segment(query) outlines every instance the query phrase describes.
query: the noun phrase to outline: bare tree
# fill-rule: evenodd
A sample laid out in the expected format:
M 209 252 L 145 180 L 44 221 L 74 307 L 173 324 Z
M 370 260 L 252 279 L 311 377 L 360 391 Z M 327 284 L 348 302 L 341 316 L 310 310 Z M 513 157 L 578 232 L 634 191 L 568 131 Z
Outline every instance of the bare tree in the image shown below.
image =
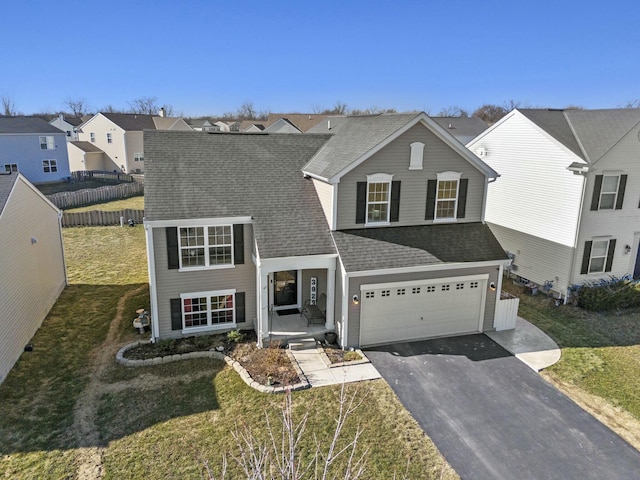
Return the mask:
M 157 103 L 157 97 L 141 97 L 136 99 L 135 99 L 129 103 L 131 113 L 153 115 L 157 115 L 160 108 Z
M 89 112 L 89 107 L 85 99 L 81 98 L 73 99 L 75 98 L 67 98 L 63 104 L 68 107 L 74 115 L 75 117 L 79 118 L 85 115 Z
M 388 108 L 387 109 L 377 106 L 373 106 L 362 110 L 358 109 L 354 109 L 349 112 L 349 115 L 359 116 L 372 115 L 377 115 L 385 113 L 396 113 L 396 109 Z
M 520 101 L 516 101 L 516 100 L 511 99 L 503 103 L 503 107 L 507 113 L 513 110 L 522 106 L 522 104 Z
M 465 118 L 469 116 L 467 111 L 460 106 L 454 105 L 455 106 L 450 106 L 442 109 L 438 112 L 437 116 L 442 117 L 460 117 Z
M 0 102 L 2 105 L 3 115 L 8 116 L 16 116 L 17 114 L 15 104 L 15 100 L 10 96 L 6 94 L 0 94 Z
M 496 122 L 501 118 L 508 113 L 505 107 L 499 105 L 491 104 L 484 104 L 473 112 L 473 116 L 478 117 L 489 124 L 492 124 Z
M 121 108 L 115 107 L 115 106 L 111 104 L 107 104 L 107 105 L 98 110 L 101 112 L 110 113 L 126 113 L 126 110 Z
M 306 429 L 309 411 L 305 413 L 299 421 L 295 421 L 292 396 L 290 391 L 285 393 L 279 422 L 275 422 L 266 414 L 267 441 L 261 441 L 248 424 L 237 428 L 232 434 L 235 441 L 235 452 L 230 455 L 248 479 L 276 479 L 298 480 L 304 478 L 316 479 L 341 478 L 348 480 L 355 480 L 362 477 L 365 473 L 367 449 L 359 453 L 359 441 L 363 431 L 359 426 L 350 440 L 343 441 L 341 437 L 342 431 L 348 419 L 367 397 L 359 394 L 357 389 L 350 396 L 346 391 L 343 383 L 339 400 L 339 409 L 331 442 L 327 447 L 319 444 L 318 439 L 313 435 L 317 447 L 308 461 L 303 458 L 305 449 L 302 443 L 307 434 Z M 224 455 L 219 479 L 227 478 L 228 461 Z M 208 463 L 204 462 L 206 477 L 210 480 L 216 479 Z M 333 464 L 338 458 L 345 459 L 340 467 Z
M 238 110 L 236 114 L 236 118 L 240 120 L 254 120 L 257 116 L 257 112 L 254 106 L 253 102 L 245 101 Z
M 640 99 L 636 99 L 634 100 L 628 100 L 624 105 L 623 103 L 622 108 L 640 108 Z

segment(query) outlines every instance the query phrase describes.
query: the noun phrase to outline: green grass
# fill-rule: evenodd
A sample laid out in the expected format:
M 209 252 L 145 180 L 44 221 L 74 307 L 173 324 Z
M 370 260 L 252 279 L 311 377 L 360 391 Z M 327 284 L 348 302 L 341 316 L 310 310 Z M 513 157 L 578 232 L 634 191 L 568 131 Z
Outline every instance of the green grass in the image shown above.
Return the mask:
M 147 271 L 143 228 L 90 227 L 65 229 L 63 233 L 70 286 L 65 290 L 33 339 L 34 351 L 23 355 L 0 388 L 0 478 L 47 479 L 75 478 L 83 450 L 78 448 L 72 427 L 75 406 L 87 385 L 121 297 L 146 284 Z M 258 432 L 264 432 L 266 410 L 276 419 L 283 396 L 262 394 L 248 387 L 234 370 L 217 361 L 205 358 L 141 368 L 127 368 L 109 361 L 101 375 L 95 422 L 100 435 L 97 447 L 102 447 L 104 479 L 151 478 L 201 479 L 203 460 L 209 460 L 214 470 L 219 467 L 222 455 L 232 453 L 230 432 L 239 424 L 251 426 Z M 408 478 L 458 478 L 385 382 L 378 380 L 365 384 L 362 394 L 367 398 L 345 429 L 346 439 L 353 435 L 357 424 L 365 429 L 360 445 L 368 450 L 367 478 L 392 478 L 395 472 L 402 477 L 409 459 Z M 298 415 L 309 410 L 310 417 L 304 455 L 310 456 L 315 434 L 322 445 L 330 442 L 333 418 L 337 415 L 338 386 L 294 393 L 294 408 Z M 150 307 L 148 286 L 126 301 L 122 320 L 115 330 L 116 344 L 123 344 L 143 338 L 130 324 L 136 309 Z M 234 465 L 232 478 L 242 478 Z
M 552 337 L 562 349 L 561 360 L 547 370 L 553 376 L 561 381 L 574 385 L 587 392 L 605 399 L 613 405 L 622 408 L 640 421 L 640 309 L 608 312 L 588 312 L 573 306 L 565 306 L 555 307 L 553 301 L 543 295 L 533 296 L 524 295 L 518 287 L 505 282 L 505 287 L 520 297 L 519 315 L 536 325 Z
M 64 211 L 72 213 L 91 211 L 95 210 L 108 211 L 118 211 L 126 209 L 144 210 L 144 196 L 136 196 L 127 198 L 83 207 L 67 209 Z

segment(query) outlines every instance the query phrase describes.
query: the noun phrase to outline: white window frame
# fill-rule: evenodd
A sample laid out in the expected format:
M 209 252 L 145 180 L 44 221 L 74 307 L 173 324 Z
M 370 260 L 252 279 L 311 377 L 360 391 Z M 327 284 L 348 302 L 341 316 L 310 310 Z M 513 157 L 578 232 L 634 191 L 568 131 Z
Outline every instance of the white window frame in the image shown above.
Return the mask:
M 113 142 L 112 134 L 108 132 L 106 134 L 107 143 L 110 144 L 114 143 Z
M 5 163 L 4 166 L 4 171 L 7 172 L 11 173 L 15 173 L 19 172 L 18 165 L 17 163 Z
M 46 159 L 42 161 L 43 171 L 45 173 L 56 173 L 58 172 L 57 165 L 57 160 L 53 159 Z
M 188 271 L 213 269 L 234 268 L 235 266 L 234 237 L 233 224 L 224 224 L 222 225 L 200 226 L 195 225 L 191 226 L 178 227 L 178 245 L 179 271 Z M 190 229 L 203 229 L 204 244 L 195 246 L 182 245 L 182 238 L 181 231 Z M 205 265 L 183 266 L 183 259 L 182 252 L 191 249 L 204 249 L 204 253 Z M 231 258 L 230 263 L 210 264 L 210 252 L 212 248 L 227 246 L 231 247 Z M 219 227 L 228 227 L 230 231 L 230 243 L 220 244 L 209 244 L 209 229 L 221 228 Z
M 390 225 L 391 197 L 391 193 L 393 174 L 378 173 L 371 175 L 367 175 L 366 207 L 365 208 L 365 226 L 371 225 L 380 226 L 386 226 Z M 373 184 L 387 184 L 387 201 L 369 201 L 370 187 Z M 386 218 L 378 220 L 369 220 L 369 207 L 375 205 L 386 205 L 387 206 L 386 213 Z
M 447 172 L 442 172 L 437 174 L 437 180 L 435 196 L 434 215 L 434 223 L 453 222 L 457 222 L 457 212 L 459 196 L 460 180 L 462 173 L 458 172 L 449 171 Z M 456 187 L 455 198 L 439 198 L 439 194 L 441 182 L 451 182 L 456 181 Z M 438 209 L 439 203 L 449 202 L 454 201 L 453 210 L 453 216 L 441 217 L 438 216 Z
M 409 145 L 411 149 L 409 170 L 423 170 L 423 162 L 424 150 L 425 144 L 421 142 L 414 142 Z
M 95 134 L 95 132 L 90 132 L 90 142 L 95 143 L 96 139 Z
M 598 210 L 614 210 L 616 206 L 619 190 L 621 174 L 609 174 L 603 173 L 602 182 L 600 193 L 598 201 Z M 607 178 L 617 178 L 615 190 L 609 191 L 605 191 L 605 182 Z M 611 207 L 602 207 L 602 200 L 605 195 L 609 196 L 613 195 L 613 202 Z
M 594 238 L 592 241 L 589 262 L 587 274 L 591 274 L 595 273 L 597 274 L 605 272 L 608 256 L 609 251 L 610 239 L 608 238 Z M 604 255 L 594 255 L 596 243 L 605 243 Z M 603 259 L 602 268 L 598 270 L 592 270 L 592 261 L 595 259 Z
M 182 329 L 183 334 L 211 331 L 234 328 L 237 326 L 236 311 L 236 289 L 227 289 L 225 290 L 208 291 L 202 292 L 184 293 L 180 295 L 181 303 Z M 186 317 L 190 312 L 185 312 L 185 300 L 206 297 L 206 310 L 202 311 L 207 313 L 207 324 L 203 325 L 186 327 Z M 232 296 L 232 308 L 213 309 L 211 301 L 212 297 L 225 296 Z M 232 311 L 233 322 L 212 323 L 212 314 L 215 312 L 228 311 Z
M 40 149 L 43 150 L 54 150 L 55 148 L 55 141 L 54 136 L 39 136 Z
M 135 152 L 134 155 L 134 162 L 143 162 L 144 160 L 144 156 L 143 152 Z

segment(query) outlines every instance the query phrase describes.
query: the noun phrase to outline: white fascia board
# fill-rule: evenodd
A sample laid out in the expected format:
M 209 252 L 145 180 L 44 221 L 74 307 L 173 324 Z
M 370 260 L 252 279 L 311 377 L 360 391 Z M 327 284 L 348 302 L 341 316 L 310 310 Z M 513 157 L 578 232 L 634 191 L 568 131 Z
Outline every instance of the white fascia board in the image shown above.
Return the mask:
M 304 170 L 302 170 L 303 176 L 307 177 L 321 181 L 328 184 L 332 184 L 332 182 L 328 178 L 320 176 Z
M 203 218 L 191 219 L 169 220 L 159 220 L 155 221 L 145 220 L 144 224 L 153 228 L 168 227 L 176 227 L 209 226 L 236 224 L 252 224 L 252 217 L 248 216 L 246 217 L 221 217 Z
M 288 257 L 283 257 L 263 259 L 255 259 L 259 262 L 255 265 L 265 273 L 288 270 L 317 269 L 326 269 L 335 270 L 337 254 L 325 254 L 321 255 L 298 256 Z
M 332 215 L 330 229 L 332 231 L 337 231 L 338 204 L 338 190 L 339 184 L 334 184 L 332 188 Z M 337 247 L 336 250 L 337 252 Z
M 486 273 L 485 274 L 467 275 L 452 277 L 443 277 L 432 279 L 393 282 L 369 284 L 364 284 L 360 285 L 360 291 L 384 288 L 398 288 L 414 286 L 423 286 L 446 282 L 454 283 L 454 282 L 463 280 L 465 281 L 484 280 L 488 280 L 490 274 Z
M 158 305 L 156 280 L 155 261 L 155 256 L 153 240 L 153 230 L 149 225 L 144 225 L 145 231 L 146 248 L 148 259 L 148 274 L 149 278 L 150 300 L 152 331 L 152 335 L 156 334 L 150 339 L 154 342 L 158 338 L 159 332 Z
M 512 261 L 508 259 L 503 260 L 497 260 L 481 262 L 467 262 L 427 265 L 373 270 L 348 272 L 348 277 L 358 277 L 414 273 L 424 272 L 443 271 L 458 269 L 464 269 L 481 268 L 501 265 L 506 266 Z

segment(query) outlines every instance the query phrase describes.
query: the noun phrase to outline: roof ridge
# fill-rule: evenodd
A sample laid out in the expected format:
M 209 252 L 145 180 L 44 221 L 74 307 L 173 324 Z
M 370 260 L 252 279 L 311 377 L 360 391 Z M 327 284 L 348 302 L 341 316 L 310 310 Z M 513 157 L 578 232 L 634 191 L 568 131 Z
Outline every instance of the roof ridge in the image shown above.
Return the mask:
M 581 140 L 577 134 L 573 125 L 566 110 L 562 110 L 562 114 L 566 121 L 577 144 L 585 158 L 587 163 L 591 163 L 590 157 L 587 153 Z

